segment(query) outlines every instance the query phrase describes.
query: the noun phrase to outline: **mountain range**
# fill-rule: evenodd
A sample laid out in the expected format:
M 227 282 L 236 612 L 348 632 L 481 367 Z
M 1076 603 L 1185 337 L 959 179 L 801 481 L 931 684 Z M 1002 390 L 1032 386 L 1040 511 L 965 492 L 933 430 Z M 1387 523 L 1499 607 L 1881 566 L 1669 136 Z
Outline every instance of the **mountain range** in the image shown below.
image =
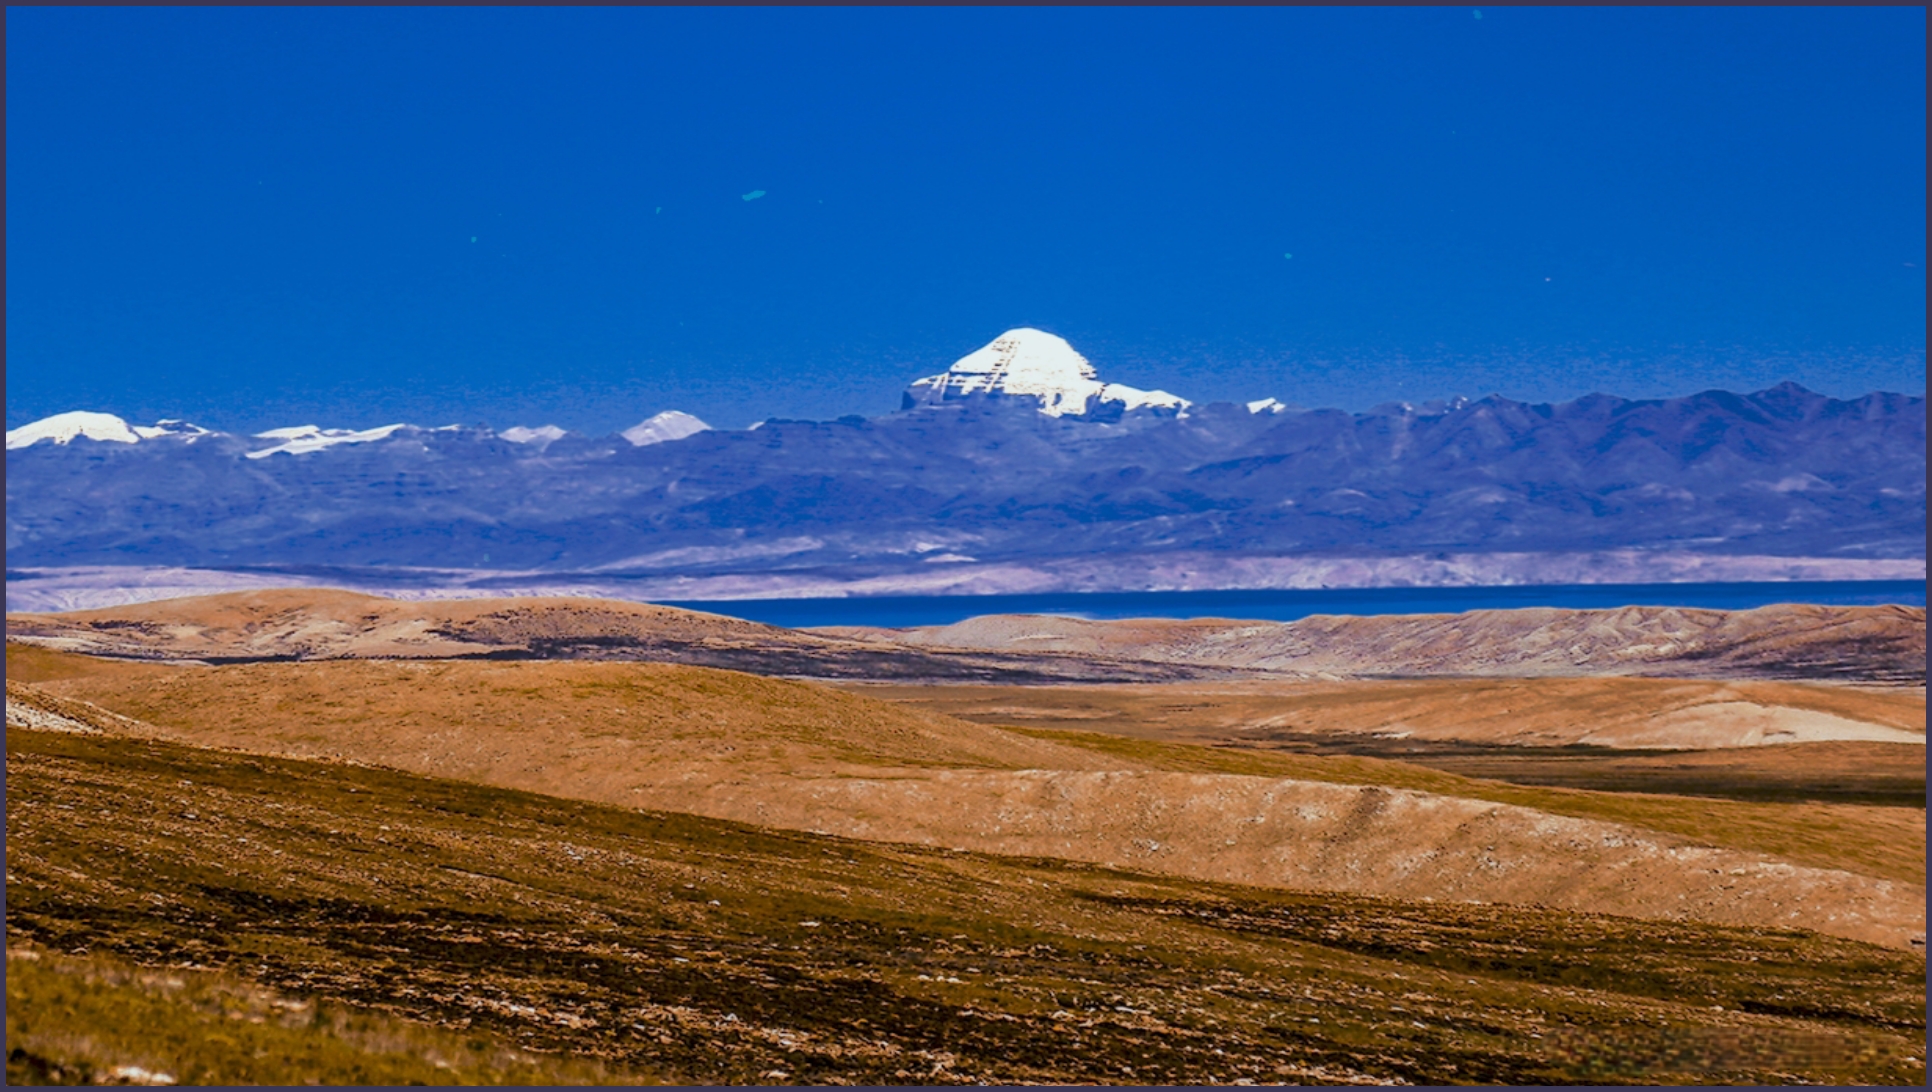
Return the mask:
M 771 419 L 744 430 L 712 429 L 688 413 L 664 412 L 619 435 L 589 437 L 553 426 L 332 429 L 301 425 L 243 437 L 172 420 L 141 427 L 104 413 L 67 413 L 8 432 L 6 530 L 10 585 L 43 569 L 173 567 L 243 573 L 329 573 L 348 586 L 538 586 L 618 582 L 657 597 L 899 590 L 972 591 L 1568 580 L 1747 576 L 1922 576 L 1926 534 L 1924 397 L 1890 393 L 1836 400 L 1789 383 L 1758 392 L 1634 400 L 1595 393 L 1563 404 L 1529 404 L 1498 397 L 1350 411 L 1296 409 L 1275 400 L 1208 404 L 1106 382 L 1064 339 L 1025 328 L 1008 332 L 939 375 L 912 382 L 897 413 L 823 421 Z

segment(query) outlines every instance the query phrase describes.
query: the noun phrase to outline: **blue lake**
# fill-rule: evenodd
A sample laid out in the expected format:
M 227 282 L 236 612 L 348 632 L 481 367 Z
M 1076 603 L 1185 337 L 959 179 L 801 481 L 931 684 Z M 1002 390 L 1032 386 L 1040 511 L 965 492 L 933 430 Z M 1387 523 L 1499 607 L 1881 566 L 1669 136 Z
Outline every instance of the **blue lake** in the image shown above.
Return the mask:
M 1024 594 L 977 596 L 920 596 L 667 602 L 672 606 L 708 611 L 792 628 L 827 625 L 903 626 L 944 625 L 979 615 L 1019 613 L 1063 615 L 1100 620 L 1145 617 L 1174 618 L 1213 617 L 1289 621 L 1317 614 L 1365 615 L 1442 613 L 1531 607 L 1608 608 L 1636 605 L 1739 609 L 1794 602 L 1839 605 L 1901 604 L 1924 607 L 1925 585 L 1916 581 L 1860 581 L 1856 582 L 1793 582 L 1551 585 L 1412 588 Z

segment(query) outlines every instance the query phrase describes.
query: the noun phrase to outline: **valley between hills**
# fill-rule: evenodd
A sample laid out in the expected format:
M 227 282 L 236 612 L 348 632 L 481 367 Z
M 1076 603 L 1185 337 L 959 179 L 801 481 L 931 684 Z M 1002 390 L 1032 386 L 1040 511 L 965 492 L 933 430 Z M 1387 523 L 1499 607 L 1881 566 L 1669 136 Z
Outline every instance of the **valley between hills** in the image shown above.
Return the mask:
M 790 630 L 645 604 L 563 599 L 412 601 L 305 590 L 248 592 L 7 619 L 9 1079 L 65 1083 L 133 1069 L 184 1083 L 425 1080 L 441 1083 L 1922 1083 L 1925 1077 L 1925 611 L 1890 607 L 1775 607 L 1752 611 L 1489 611 L 1450 616 L 1105 623 L 1007 615 L 925 630 Z M 146 1041 L 110 1030 L 135 1011 L 165 1032 Z

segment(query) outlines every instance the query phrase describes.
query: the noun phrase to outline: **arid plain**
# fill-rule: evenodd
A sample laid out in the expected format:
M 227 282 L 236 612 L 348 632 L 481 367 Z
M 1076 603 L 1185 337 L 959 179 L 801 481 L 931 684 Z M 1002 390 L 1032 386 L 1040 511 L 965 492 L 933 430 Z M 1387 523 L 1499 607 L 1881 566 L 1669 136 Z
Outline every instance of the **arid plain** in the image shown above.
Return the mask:
M 927 629 L 794 631 L 656 606 L 572 599 L 403 601 L 310 590 L 242 593 L 7 619 L 9 1079 L 43 1081 L 164 1072 L 177 1081 L 409 1080 L 802 1083 L 1923 1083 L 1925 1018 L 1925 613 L 1911 607 L 1786 607 L 1751 610 L 1492 611 L 1440 616 L 1110 623 L 1005 615 Z M 134 1015 L 165 1032 L 143 1038 L 114 1031 Z

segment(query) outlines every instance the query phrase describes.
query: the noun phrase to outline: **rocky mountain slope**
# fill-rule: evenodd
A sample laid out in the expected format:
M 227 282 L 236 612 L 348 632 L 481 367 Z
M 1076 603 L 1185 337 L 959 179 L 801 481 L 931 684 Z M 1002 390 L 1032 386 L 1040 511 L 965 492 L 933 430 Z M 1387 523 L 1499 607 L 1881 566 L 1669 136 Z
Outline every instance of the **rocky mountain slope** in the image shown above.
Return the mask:
M 692 418 L 659 416 L 627 438 L 479 428 L 278 429 L 255 438 L 110 420 L 49 420 L 8 433 L 7 542 L 10 568 L 132 565 L 329 571 L 337 582 L 468 580 L 482 572 L 513 585 L 559 580 L 784 579 L 848 588 L 879 580 L 946 585 L 952 566 L 1016 588 L 1262 586 L 1244 565 L 1327 565 L 1321 580 L 1455 580 L 1429 557 L 1510 557 L 1489 580 L 1548 579 L 1538 559 L 1619 554 L 1627 568 L 1673 573 L 1683 559 L 1807 558 L 1841 575 L 1890 575 L 1857 567 L 1900 562 L 1922 574 L 1925 536 L 1925 418 L 1923 398 L 1881 393 L 1840 401 L 1788 384 L 1747 395 L 1716 391 L 1660 401 L 1593 395 L 1553 406 L 1494 398 L 1359 412 L 1288 410 L 1277 402 L 1207 405 L 1104 383 L 1069 345 L 1036 331 L 1015 331 L 915 387 L 900 413 L 823 422 L 771 420 L 749 430 L 703 429 Z M 1406 568 L 1378 576 L 1335 567 L 1336 559 L 1410 559 Z

